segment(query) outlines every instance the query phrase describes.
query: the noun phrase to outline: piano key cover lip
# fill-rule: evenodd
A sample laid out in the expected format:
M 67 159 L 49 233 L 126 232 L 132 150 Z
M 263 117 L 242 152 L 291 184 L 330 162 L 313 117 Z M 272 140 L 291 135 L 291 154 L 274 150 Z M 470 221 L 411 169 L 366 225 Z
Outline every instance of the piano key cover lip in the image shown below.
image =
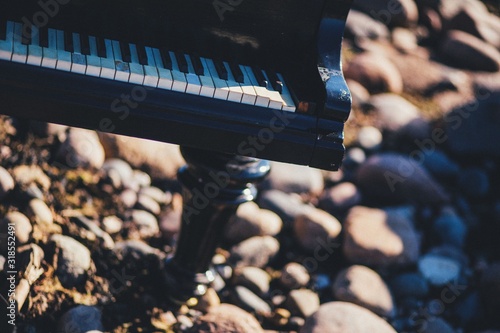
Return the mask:
M 324 143 L 330 148 L 327 156 L 317 164 L 313 158 L 317 137 L 317 117 L 313 116 L 268 109 L 244 104 L 240 104 L 198 96 L 194 96 L 167 90 L 155 89 L 75 74 L 0 61 L 0 98 L 5 106 L 1 112 L 11 115 L 106 131 L 108 128 L 100 128 L 104 119 L 108 119 L 113 127 L 112 132 L 224 152 L 262 158 L 332 170 L 336 170 L 340 164 L 343 153 L 342 141 L 330 140 Z M 130 94 L 135 87 L 147 90 L 147 98 L 135 109 L 129 107 L 126 119 L 121 121 L 119 109 L 113 109 L 113 103 L 123 94 Z M 285 129 L 273 131 L 273 140 L 265 145 L 265 149 L 260 150 L 251 144 L 248 138 L 262 136 L 263 129 L 281 128 Z M 342 130 L 344 124 L 335 122 L 337 130 Z M 45 84 L 39 85 L 41 75 L 43 75 Z M 187 133 L 196 133 L 202 138 L 197 138 Z M 75 118 L 75 114 L 86 115 Z M 32 98 L 26 99 L 27 94 Z

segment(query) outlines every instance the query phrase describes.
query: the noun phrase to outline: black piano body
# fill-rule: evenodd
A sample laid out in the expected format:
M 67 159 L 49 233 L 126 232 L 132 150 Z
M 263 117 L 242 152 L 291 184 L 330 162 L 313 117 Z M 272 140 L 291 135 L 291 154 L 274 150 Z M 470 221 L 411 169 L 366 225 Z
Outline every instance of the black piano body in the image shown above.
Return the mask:
M 1 0 L 3 9 L 0 15 L 1 25 L 8 21 L 21 22 L 28 31 L 29 24 L 85 34 L 183 52 L 213 59 L 222 59 L 282 73 L 287 85 L 293 93 L 297 109 L 292 112 L 239 103 L 39 67 L 0 59 L 0 113 L 18 117 L 35 119 L 156 140 L 204 149 L 286 162 L 330 170 L 338 170 L 343 156 L 343 126 L 350 112 L 351 98 L 341 70 L 341 46 L 345 22 L 352 0 L 144 0 L 140 1 L 120 0 Z

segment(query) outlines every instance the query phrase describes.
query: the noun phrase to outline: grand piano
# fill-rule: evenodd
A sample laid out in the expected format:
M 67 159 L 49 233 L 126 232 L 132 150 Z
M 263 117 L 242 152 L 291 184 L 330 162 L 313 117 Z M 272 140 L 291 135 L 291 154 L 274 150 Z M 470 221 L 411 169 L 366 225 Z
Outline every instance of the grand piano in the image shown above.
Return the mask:
M 343 31 L 351 0 L 113 0 L 1 0 L 0 27 L 0 113 L 18 117 L 34 119 L 174 143 L 184 146 L 304 165 L 329 170 L 338 170 L 343 156 L 343 126 L 350 112 L 351 98 L 341 71 L 341 46 Z

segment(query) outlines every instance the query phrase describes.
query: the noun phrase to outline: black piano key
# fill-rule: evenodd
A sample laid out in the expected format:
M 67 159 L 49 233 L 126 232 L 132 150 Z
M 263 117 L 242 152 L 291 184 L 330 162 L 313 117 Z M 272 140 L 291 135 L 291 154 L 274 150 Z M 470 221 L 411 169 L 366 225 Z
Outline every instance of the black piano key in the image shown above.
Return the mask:
M 193 64 L 194 70 L 197 75 L 204 75 L 205 71 L 205 70 L 201 61 L 200 57 L 196 55 L 192 55 L 194 56 L 190 56 L 192 64 Z
M 245 82 L 244 81 L 244 76 L 239 65 L 234 62 L 229 62 L 229 67 L 234 77 L 236 82 L 241 83 Z
M 89 36 L 85 34 L 81 34 L 80 37 L 80 41 L 81 47 L 80 45 L 81 50 L 81 54 L 86 55 L 90 55 L 90 49 Z
M 105 40 L 104 39 L 100 37 L 96 37 L 97 50 L 98 56 L 102 58 L 106 58 L 107 55 L 106 50 Z
M 70 32 L 66 32 L 65 30 L 64 35 L 64 50 L 71 53 L 74 53 L 73 36 L 74 35 Z
M 127 62 L 131 62 L 131 54 L 130 50 L 129 43 L 123 42 L 119 42 L 122 59 L 122 61 Z
M 7 35 L 6 37 L 7 22 L 1 21 L 0 22 L 0 40 L 6 40 Z
M 142 65 L 148 65 L 148 60 L 146 50 L 144 45 L 138 44 L 137 46 L 136 44 L 137 54 L 138 52 L 139 63 Z
M 223 63 L 222 61 L 217 60 L 213 60 L 214 65 L 218 74 L 220 79 L 224 80 L 228 80 L 228 74 L 226 68 Z
M 268 77 L 270 81 L 271 85 L 275 91 L 278 91 L 281 95 L 283 88 L 283 84 L 274 71 L 270 70 L 268 71 L 266 71 Z
M 162 48 L 160 51 L 160 53 L 164 67 L 167 69 L 172 70 L 172 60 L 170 54 L 170 53 L 166 48 Z
M 188 73 L 188 66 L 187 61 L 184 54 L 179 52 L 175 52 L 175 55 L 179 69 L 181 72 Z
M 41 47 L 48 47 L 48 28 L 46 27 L 40 27 L 39 30 L 39 43 Z
M 268 83 L 268 82 L 260 69 L 257 68 L 252 66 L 252 71 L 256 79 L 259 86 L 263 87 L 267 87 Z

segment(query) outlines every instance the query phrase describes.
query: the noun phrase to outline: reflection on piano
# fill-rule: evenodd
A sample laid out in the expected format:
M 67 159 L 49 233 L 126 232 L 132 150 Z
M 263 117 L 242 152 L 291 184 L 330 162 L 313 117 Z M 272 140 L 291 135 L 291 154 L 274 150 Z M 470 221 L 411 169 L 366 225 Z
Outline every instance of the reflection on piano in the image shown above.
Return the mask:
M 338 169 L 343 155 L 343 124 L 350 113 L 350 95 L 341 72 L 340 58 L 343 29 L 351 0 L 238 1 L 238 5 L 229 8 L 221 7 L 222 0 L 215 5 L 212 0 L 105 0 L 18 0 L 15 4 L 1 0 L 4 9 L 0 15 L 0 89 L 1 113 L 163 141 L 210 150 L 282 161 L 332 170 Z

